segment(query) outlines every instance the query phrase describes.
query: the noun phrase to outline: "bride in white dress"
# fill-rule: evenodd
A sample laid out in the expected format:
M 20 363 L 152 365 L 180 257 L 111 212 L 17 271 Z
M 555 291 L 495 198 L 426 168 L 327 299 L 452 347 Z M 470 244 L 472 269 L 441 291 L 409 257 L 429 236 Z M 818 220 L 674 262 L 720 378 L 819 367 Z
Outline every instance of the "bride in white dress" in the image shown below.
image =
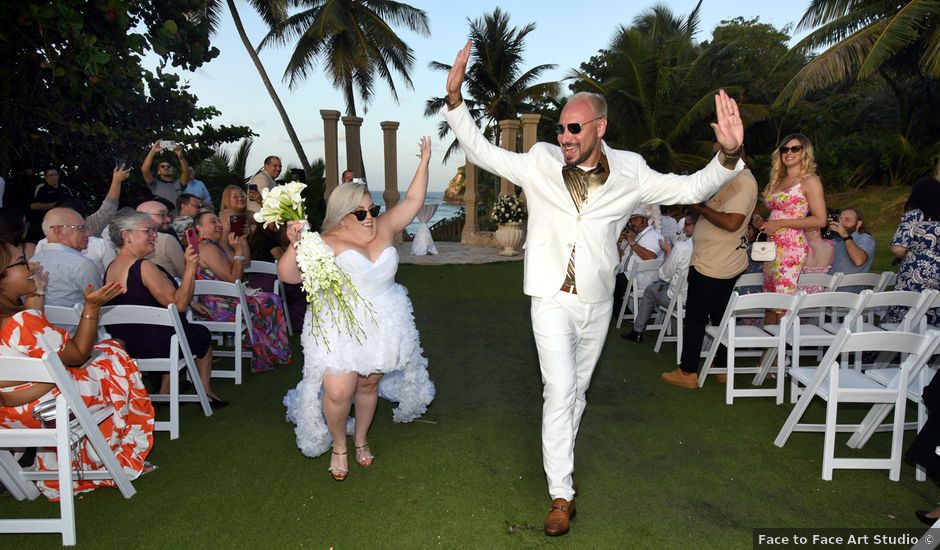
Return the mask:
M 363 467 L 371 466 L 374 457 L 366 440 L 379 396 L 398 403 L 393 418 L 395 422 L 408 422 L 424 414 L 436 392 L 427 372 L 427 359 L 423 357 L 407 289 L 393 281 L 399 262 L 394 239 L 414 218 L 425 202 L 430 154 L 430 139 L 422 138 L 420 142 L 420 162 L 404 200 L 380 216 L 365 184 L 345 182 L 335 189 L 328 200 L 321 236 L 334 253 L 337 266 L 349 275 L 358 292 L 371 305 L 371 314 L 362 301 L 356 306 L 356 317 L 365 335 L 357 339 L 323 323 L 329 348 L 313 337 L 310 326 L 312 312 L 308 309 L 301 339 L 304 350 L 303 380 L 284 397 L 288 420 L 295 424 L 297 445 L 306 456 L 314 457 L 322 454 L 333 444 L 329 472 L 336 481 L 344 480 L 348 472 L 347 433 L 352 433 L 356 462 Z M 279 261 L 279 275 L 286 283 L 298 283 L 301 279 L 294 249 L 291 245 Z M 288 236 L 293 243 L 300 239 L 300 222 L 288 222 Z M 356 406 L 352 430 L 346 428 L 352 403 Z

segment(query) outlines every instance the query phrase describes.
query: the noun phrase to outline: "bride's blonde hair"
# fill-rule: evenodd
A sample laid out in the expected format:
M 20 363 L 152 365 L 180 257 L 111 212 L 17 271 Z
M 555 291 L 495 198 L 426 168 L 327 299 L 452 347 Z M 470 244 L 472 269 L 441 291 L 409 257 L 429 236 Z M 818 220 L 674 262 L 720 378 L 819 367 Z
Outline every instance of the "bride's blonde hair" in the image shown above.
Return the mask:
M 355 210 L 359 204 L 363 196 L 369 193 L 367 185 L 363 183 L 353 183 L 352 182 L 342 184 L 335 188 L 328 199 L 323 222 L 321 228 L 321 232 L 325 233 L 334 230 L 339 227 L 340 221 L 347 215 Z

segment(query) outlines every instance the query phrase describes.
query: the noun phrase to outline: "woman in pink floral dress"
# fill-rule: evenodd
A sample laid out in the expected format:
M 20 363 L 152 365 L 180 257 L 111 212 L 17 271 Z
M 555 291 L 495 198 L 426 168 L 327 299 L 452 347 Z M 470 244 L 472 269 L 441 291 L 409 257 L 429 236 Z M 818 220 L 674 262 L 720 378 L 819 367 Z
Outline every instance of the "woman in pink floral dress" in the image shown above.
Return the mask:
M 798 279 L 808 255 L 808 246 L 804 232 L 805 229 L 820 228 L 826 224 L 825 198 L 821 181 L 815 173 L 816 168 L 812 145 L 807 137 L 801 134 L 791 134 L 782 140 L 781 145 L 773 156 L 771 180 L 764 193 L 765 206 L 770 210 L 769 219 L 758 221 L 758 226 L 776 245 L 776 258 L 764 264 L 764 291 L 791 294 L 796 292 Z M 765 314 L 765 324 L 779 324 L 780 311 Z

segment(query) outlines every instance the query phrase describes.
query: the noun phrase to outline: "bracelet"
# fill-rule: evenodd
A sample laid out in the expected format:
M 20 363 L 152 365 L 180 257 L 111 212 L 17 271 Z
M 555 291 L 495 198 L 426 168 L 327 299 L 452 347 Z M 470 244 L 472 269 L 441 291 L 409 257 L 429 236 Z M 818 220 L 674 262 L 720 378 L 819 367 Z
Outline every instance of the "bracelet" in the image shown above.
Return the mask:
M 445 96 L 444 101 L 448 108 L 448 110 L 453 110 L 460 106 L 463 101 L 462 95 L 456 102 L 452 103 L 451 103 L 448 96 Z
M 246 256 L 238 255 L 234 256 L 233 255 L 233 259 L 237 261 L 241 261 L 243 262 L 247 260 Z
M 842 240 L 847 241 L 851 241 L 853 240 L 853 236 L 852 235 L 848 235 L 842 238 L 844 239 Z
M 81 317 L 84 319 L 95 320 L 99 320 L 99 316 L 93 316 L 82 313 Z
M 36 290 L 33 294 L 36 296 L 44 297 L 46 296 L 46 292 L 43 290 Z

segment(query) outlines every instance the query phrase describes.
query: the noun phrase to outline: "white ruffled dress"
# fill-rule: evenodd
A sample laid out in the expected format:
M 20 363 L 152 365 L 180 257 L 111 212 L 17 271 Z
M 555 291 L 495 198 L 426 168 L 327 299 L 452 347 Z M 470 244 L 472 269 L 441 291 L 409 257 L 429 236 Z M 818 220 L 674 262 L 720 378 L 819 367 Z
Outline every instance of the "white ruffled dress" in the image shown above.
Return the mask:
M 358 292 L 372 307 L 371 317 L 361 302 L 357 307 L 357 318 L 365 334 L 359 340 L 332 327 L 326 327 L 329 349 L 313 337 L 310 326 L 311 310 L 307 312 L 301 339 L 304 352 L 303 378 L 296 388 L 288 392 L 284 399 L 287 420 L 295 424 L 296 442 L 302 453 L 310 457 L 319 456 L 329 449 L 332 441 L 322 410 L 322 383 L 324 374 L 352 372 L 367 375 L 378 372 L 385 373 L 379 385 L 379 397 L 398 403 L 392 414 L 395 422 L 409 422 L 424 414 L 435 395 L 435 387 L 429 377 L 413 315 L 413 308 L 405 288 L 394 281 L 398 265 L 398 252 L 393 246 L 385 249 L 374 263 L 356 250 L 347 250 L 335 256 L 337 265 L 349 275 Z M 353 423 L 348 422 L 348 433 L 352 433 Z

